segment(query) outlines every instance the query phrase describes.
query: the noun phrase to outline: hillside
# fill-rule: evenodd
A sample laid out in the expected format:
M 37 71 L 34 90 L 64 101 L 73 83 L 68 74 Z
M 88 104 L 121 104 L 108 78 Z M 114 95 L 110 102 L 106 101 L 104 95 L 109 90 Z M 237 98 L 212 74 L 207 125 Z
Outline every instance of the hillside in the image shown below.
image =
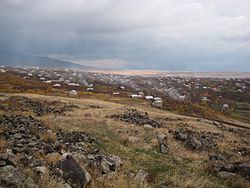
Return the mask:
M 220 124 L 200 118 L 193 118 L 174 114 L 166 111 L 135 103 L 121 104 L 104 101 L 97 99 L 82 99 L 29 94 L 6 94 L 1 97 L 1 152 L 11 148 L 14 153 L 9 161 L 14 161 L 21 157 L 26 157 L 30 164 L 16 164 L 15 169 L 23 178 L 19 179 L 19 186 L 28 177 L 41 187 L 63 187 L 63 179 L 74 188 L 71 177 L 58 175 L 55 170 L 56 166 L 64 152 L 71 152 L 73 156 L 91 175 L 89 187 L 212 187 L 249 187 L 250 183 L 246 180 L 249 176 L 249 163 L 242 162 L 249 162 L 249 129 L 242 129 L 233 127 L 226 124 Z M 21 132 L 17 134 L 21 127 L 14 129 L 6 127 L 8 122 L 14 124 L 20 121 L 25 121 L 25 126 L 33 126 L 37 124 L 38 128 L 33 127 L 32 137 L 38 133 L 37 140 L 33 140 L 35 146 L 25 144 L 26 137 Z M 15 145 L 15 139 L 18 135 L 25 142 Z M 15 134 L 13 138 L 5 135 Z M 62 150 L 56 147 L 60 143 Z M 0 172 L 0 178 L 5 179 Z M 14 179 L 7 179 L 13 183 Z M 42 176 L 42 181 L 37 177 Z M 75 140 L 82 138 L 81 141 Z M 77 178 L 73 180 L 78 182 Z

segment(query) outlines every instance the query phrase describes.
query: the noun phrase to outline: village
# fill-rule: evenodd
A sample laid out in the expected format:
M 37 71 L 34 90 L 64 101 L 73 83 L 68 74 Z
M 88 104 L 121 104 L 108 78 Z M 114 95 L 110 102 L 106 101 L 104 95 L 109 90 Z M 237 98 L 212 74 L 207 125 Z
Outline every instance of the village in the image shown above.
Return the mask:
M 0 173 L 0 183 L 7 186 L 52 188 L 102 187 L 187 187 L 193 183 L 197 187 L 249 187 L 249 158 L 250 86 L 250 78 L 204 78 L 184 76 L 166 76 L 103 74 L 95 72 L 84 72 L 66 69 L 50 69 L 34 67 L 8 67 L 0 66 L 0 73 Z
M 144 100 L 149 101 L 152 106 L 169 110 L 177 110 L 178 106 L 183 106 L 183 104 L 189 104 L 203 106 L 217 112 L 223 113 L 229 115 L 240 116 L 245 121 L 249 122 L 250 97 L 250 79 L 246 78 L 204 78 L 182 77 L 168 77 L 146 76 L 111 74 L 103 74 L 92 72 L 84 72 L 65 69 L 48 69 L 36 67 L 20 68 L 22 67 L 1 67 L 1 72 L 10 72 L 18 75 L 24 79 L 38 81 L 49 85 L 54 88 L 64 90 L 68 96 L 75 97 L 81 92 L 103 93 L 113 97 L 131 98 L 135 100 Z M 187 113 L 191 110 L 187 109 Z

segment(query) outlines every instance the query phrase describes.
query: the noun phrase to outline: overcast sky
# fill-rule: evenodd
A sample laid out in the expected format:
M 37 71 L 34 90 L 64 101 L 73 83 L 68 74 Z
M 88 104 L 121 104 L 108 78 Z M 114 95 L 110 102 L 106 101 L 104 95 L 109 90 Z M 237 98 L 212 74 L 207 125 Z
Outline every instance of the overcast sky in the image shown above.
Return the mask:
M 90 64 L 109 68 L 144 69 L 177 70 L 202 71 L 250 71 L 250 0 L 0 0 L 0 49 L 54 57 L 83 64 Z

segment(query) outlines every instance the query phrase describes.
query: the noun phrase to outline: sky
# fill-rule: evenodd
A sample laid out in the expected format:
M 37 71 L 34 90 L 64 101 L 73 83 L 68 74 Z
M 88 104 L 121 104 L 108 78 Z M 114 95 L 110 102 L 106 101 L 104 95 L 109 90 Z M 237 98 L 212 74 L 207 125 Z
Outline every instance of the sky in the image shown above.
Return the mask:
M 46 56 L 71 61 L 76 63 L 114 69 L 145 69 L 179 71 L 250 71 L 250 0 L 0 0 L 0 49 L 36 55 Z

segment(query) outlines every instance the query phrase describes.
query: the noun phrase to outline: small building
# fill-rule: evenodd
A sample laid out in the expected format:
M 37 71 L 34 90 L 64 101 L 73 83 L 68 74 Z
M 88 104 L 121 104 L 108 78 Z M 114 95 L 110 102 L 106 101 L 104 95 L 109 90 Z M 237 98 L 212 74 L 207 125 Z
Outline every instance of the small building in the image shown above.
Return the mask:
M 88 90 L 86 91 L 93 91 L 95 89 L 91 87 L 86 89 Z
M 229 107 L 229 105 L 227 104 L 223 104 L 222 107 L 224 109 L 228 109 Z
M 152 96 L 145 96 L 145 99 L 148 100 L 153 100 L 155 98 Z
M 70 92 L 69 90 L 69 95 L 74 96 L 78 95 L 77 94 L 77 91 L 75 90 L 71 90 Z
M 161 108 L 163 107 L 163 103 L 162 98 L 158 97 L 156 97 L 153 99 L 154 101 L 152 104 L 153 106 Z
M 156 97 L 155 96 L 154 101 L 162 101 L 162 98 L 158 97 Z
M 113 95 L 120 95 L 120 92 L 113 92 Z
M 65 80 L 63 78 L 59 78 L 59 81 L 62 82 Z
M 206 102 L 210 100 L 205 96 L 204 95 L 201 99 L 201 101 Z
M 130 95 L 131 98 L 142 98 L 142 95 L 134 94 Z
M 163 107 L 162 102 L 161 100 L 156 100 L 158 101 L 154 101 L 152 104 L 153 106 L 161 108 Z
M 2 73 L 5 73 L 7 71 L 4 69 L 0 69 L 1 74 Z
M 62 87 L 60 86 L 62 85 L 57 83 L 52 86 L 54 87 Z
M 181 95 L 180 97 L 179 95 L 179 100 L 183 101 L 187 98 L 186 97 L 185 95 Z
M 69 86 L 81 86 L 77 83 L 68 83 Z
M 125 90 L 125 87 L 123 86 L 118 87 L 122 90 Z

